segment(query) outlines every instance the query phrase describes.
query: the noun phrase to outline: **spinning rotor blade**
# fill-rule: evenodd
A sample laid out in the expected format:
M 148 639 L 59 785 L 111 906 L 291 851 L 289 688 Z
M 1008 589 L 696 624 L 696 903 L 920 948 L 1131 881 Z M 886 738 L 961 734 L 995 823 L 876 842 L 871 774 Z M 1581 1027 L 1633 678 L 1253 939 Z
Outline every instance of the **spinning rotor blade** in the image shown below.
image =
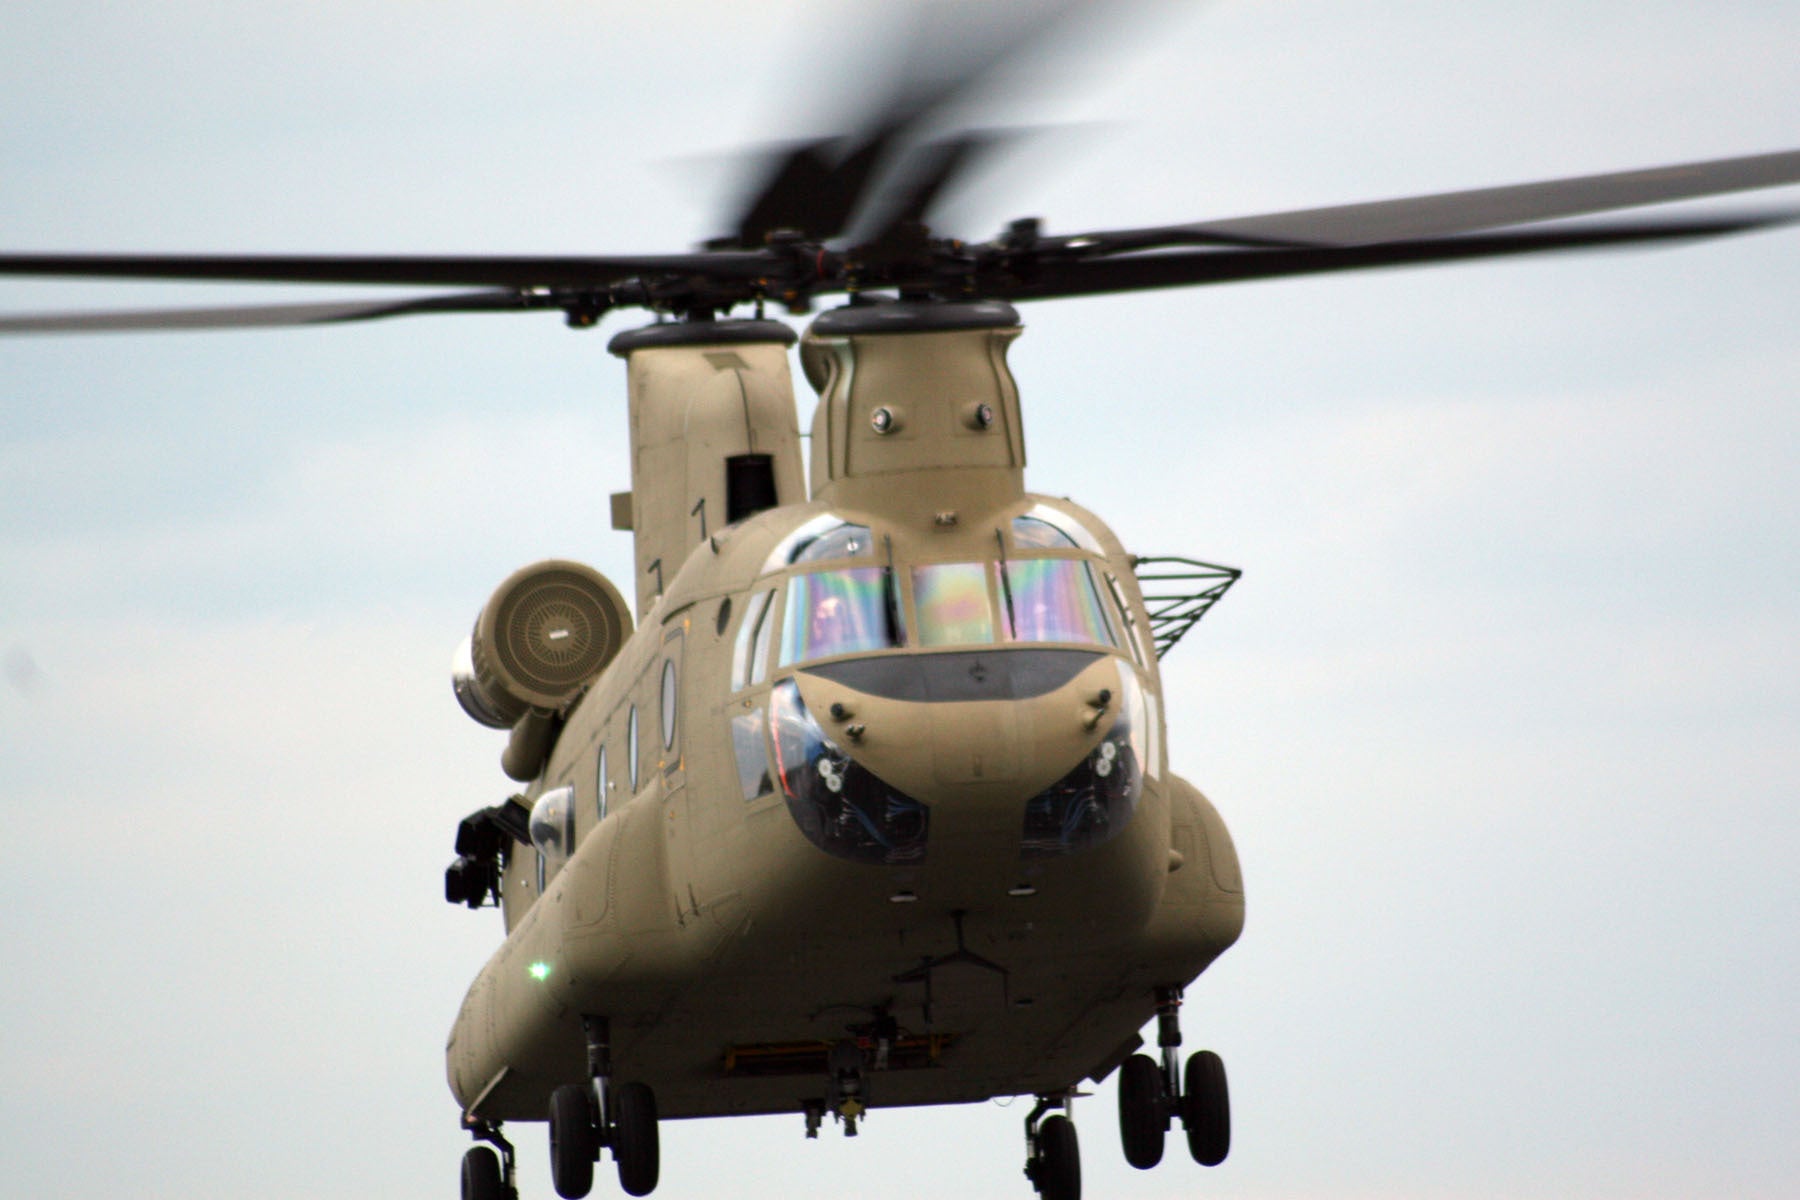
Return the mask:
M 1194 224 L 1080 234 L 1055 240 L 1101 255 L 1164 246 L 1216 244 L 1311 246 L 1351 246 L 1421 240 L 1644 205 L 1705 197 L 1744 190 L 1800 183 L 1800 151 L 1789 151 L 1638 170 L 1279 213 Z
M 574 256 L 278 256 L 83 254 L 0 254 L 0 275 L 30 275 L 195 281 L 472 286 L 520 288 L 597 288 L 646 276 L 696 275 L 714 279 L 741 280 L 757 278 L 770 270 L 771 258 L 760 252 L 713 252 L 673 255 L 594 258 Z
M 1008 21 L 973 29 L 956 4 L 918 4 L 906 33 L 899 71 L 886 99 L 858 133 L 807 141 L 772 155 L 761 185 L 743 205 L 732 234 L 708 245 L 756 248 L 777 231 L 792 231 L 809 241 L 826 241 L 844 234 L 864 208 L 880 207 L 882 175 L 891 167 L 903 166 L 906 153 L 934 117 L 984 83 L 1033 44 L 1060 31 L 1076 14 L 1096 6 L 1096 0 L 1044 0 L 1017 8 Z M 962 134 L 939 146 L 939 157 L 914 175 L 918 183 L 900 185 L 899 208 L 921 210 L 909 218 L 893 218 L 870 238 L 879 242 L 897 219 L 918 219 L 926 205 L 975 157 L 966 152 L 981 147 L 979 135 Z
M 1172 252 L 1040 262 L 1031 277 L 1011 285 L 999 282 L 982 287 L 981 294 L 1010 300 L 1065 297 L 1176 286 L 1192 286 L 1379 267 L 1417 265 L 1523 254 L 1686 240 L 1730 234 L 1800 222 L 1800 213 L 1579 226 L 1354 245 Z
M 545 294 L 499 291 L 374 302 L 352 301 L 201 308 L 34 314 L 0 316 L 0 334 L 32 334 L 206 330 L 286 327 L 353 322 L 395 316 L 429 313 L 506 311 L 555 306 L 556 300 Z

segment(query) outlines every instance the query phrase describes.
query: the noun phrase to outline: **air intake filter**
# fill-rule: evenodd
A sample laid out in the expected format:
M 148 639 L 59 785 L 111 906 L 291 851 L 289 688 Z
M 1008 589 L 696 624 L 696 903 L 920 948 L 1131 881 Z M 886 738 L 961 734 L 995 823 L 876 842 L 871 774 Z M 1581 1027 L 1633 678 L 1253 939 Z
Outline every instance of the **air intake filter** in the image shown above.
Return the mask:
M 620 594 L 601 574 L 582 564 L 552 559 L 519 570 L 502 583 L 479 614 L 471 638 L 468 676 L 456 679 L 456 692 L 469 714 L 485 724 L 507 728 L 529 709 L 557 710 L 611 661 L 629 635 L 632 620 Z

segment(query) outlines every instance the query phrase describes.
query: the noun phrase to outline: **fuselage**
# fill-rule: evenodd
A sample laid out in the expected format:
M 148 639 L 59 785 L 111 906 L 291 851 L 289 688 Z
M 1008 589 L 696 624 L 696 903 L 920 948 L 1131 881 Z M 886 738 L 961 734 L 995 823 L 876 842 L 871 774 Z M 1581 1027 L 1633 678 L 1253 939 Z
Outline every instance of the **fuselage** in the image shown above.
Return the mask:
M 555 746 L 528 791 L 534 846 L 513 848 L 501 886 L 508 938 L 473 985 L 449 1044 L 451 1086 L 467 1112 L 488 1119 L 541 1119 L 551 1089 L 583 1078 L 582 1014 L 611 1018 L 617 1077 L 651 1083 L 665 1117 L 791 1111 L 823 1089 L 827 1047 L 847 1037 L 883 1043 L 868 1095 L 874 1105 L 953 1102 L 1060 1089 L 1116 1063 L 1153 1010 L 1152 988 L 1187 983 L 1235 938 L 1242 922 L 1242 890 L 1228 833 L 1208 802 L 1167 769 L 1160 675 L 1129 556 L 1092 512 L 1023 490 L 1015 394 L 932 384 L 906 392 L 880 376 L 892 336 L 833 348 L 845 370 L 827 375 L 814 432 L 814 495 L 706 532 L 664 588 L 640 592 L 639 624 L 621 652 L 564 714 Z M 915 445 L 879 470 L 898 419 L 922 441 L 994 433 L 986 449 Z

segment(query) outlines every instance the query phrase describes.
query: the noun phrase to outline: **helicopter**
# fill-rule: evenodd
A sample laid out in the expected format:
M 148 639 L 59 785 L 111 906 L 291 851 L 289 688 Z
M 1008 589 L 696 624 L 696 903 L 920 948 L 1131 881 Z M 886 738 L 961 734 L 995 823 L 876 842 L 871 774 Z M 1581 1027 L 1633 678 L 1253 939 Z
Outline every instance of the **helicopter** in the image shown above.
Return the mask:
M 614 342 L 633 370 L 633 428 L 679 414 L 701 420 L 720 387 L 737 388 L 740 403 L 755 408 L 773 395 L 778 412 L 752 421 L 745 441 L 721 451 L 709 486 L 665 493 L 657 485 L 669 476 L 657 451 L 690 468 L 692 449 L 646 440 L 640 449 L 645 473 L 615 507 L 615 523 L 630 528 L 639 543 L 635 622 L 619 594 L 570 563 L 551 564 L 508 582 L 486 606 L 457 687 L 475 716 L 510 730 L 507 772 L 527 774 L 529 809 L 517 802 L 471 818 L 452 887 L 462 903 L 502 896 L 512 932 L 539 933 L 553 908 L 535 897 L 572 895 L 607 842 L 596 831 L 611 835 L 605 880 L 629 880 L 633 872 L 613 869 L 628 827 L 654 813 L 671 823 L 658 854 L 643 860 L 671 873 L 663 882 L 679 877 L 696 889 L 685 909 L 678 894 L 665 914 L 679 930 L 696 929 L 691 946 L 730 922 L 733 903 L 750 904 L 749 898 L 705 894 L 708 886 L 729 890 L 716 843 L 711 867 L 696 845 L 701 814 L 679 806 L 755 786 L 755 796 L 734 801 L 776 818 L 772 833 L 823 871 L 882 881 L 866 911 L 855 911 L 844 890 L 858 884 L 834 884 L 809 891 L 807 937 L 825 937 L 817 909 L 833 909 L 860 937 L 885 924 L 910 939 L 905 953 L 878 967 L 879 994 L 906 993 L 906 999 L 857 1000 L 848 1023 L 841 1009 L 810 1021 L 806 1036 L 825 1026 L 828 1035 L 738 1040 L 709 1047 L 707 1062 L 727 1077 L 742 1064 L 745 1090 L 776 1090 L 766 1079 L 826 1081 L 798 1104 L 819 1100 L 850 1128 L 864 1103 L 907 1103 L 912 1079 L 933 1079 L 954 1069 L 957 1055 L 974 1053 L 976 1033 L 955 1023 L 958 1013 L 1012 1012 L 1024 998 L 1041 1014 L 1047 1000 L 1022 991 L 1030 955 L 1013 956 L 991 949 L 1007 941 L 988 910 L 1021 911 L 1033 904 L 1033 925 L 1054 924 L 1058 872 L 1100 865 L 1097 855 L 1121 855 L 1128 841 L 1154 828 L 1158 791 L 1172 808 L 1178 785 L 1172 776 L 1157 782 L 1168 755 L 1154 740 L 1161 695 L 1146 630 L 1154 623 L 1127 557 L 1094 514 L 1058 500 L 994 485 L 1004 504 L 972 482 L 967 493 L 905 486 L 910 474 L 949 470 L 1012 475 L 1023 462 L 1019 400 L 996 362 L 1019 323 L 1008 304 L 1093 289 L 1159 285 L 1191 271 L 1209 278 L 1232 278 L 1235 271 L 1281 272 L 1495 254 L 1731 232 L 1756 225 L 1712 220 L 1685 225 L 1619 226 L 1487 241 L 1457 233 L 1442 242 L 1374 248 L 1354 238 L 1354 252 L 1326 250 L 1291 229 L 1215 225 L 1126 232 L 1108 245 L 1102 235 L 1044 235 L 1042 229 L 1022 222 L 992 242 L 971 247 L 932 240 L 884 255 L 913 235 L 905 221 L 844 253 L 831 249 L 824 228 L 798 220 L 761 230 L 741 231 L 733 244 L 700 255 L 621 261 L 619 277 L 519 284 L 483 296 L 391 308 L 397 312 L 521 307 L 560 310 L 575 324 L 589 323 L 610 308 L 642 303 L 675 318 Z M 906 769 L 882 759 L 882 743 L 897 731 L 909 746 L 941 744 L 903 726 L 918 695 L 886 696 L 881 687 L 908 688 L 911 682 L 882 684 L 851 666 L 849 684 L 832 674 L 839 663 L 906 662 L 924 665 L 890 669 L 930 671 L 945 663 L 985 665 L 954 657 L 971 651 L 1022 665 L 1041 643 L 1070 648 L 1136 680 L 1069 681 L 1078 690 L 1007 700 L 1070 704 L 1093 743 L 1074 756 L 1099 780 L 1103 763 L 1115 763 L 1132 815 L 1121 824 L 1120 839 L 1062 851 L 1063 839 L 1097 826 L 1061 825 L 1052 839 L 1058 848 L 1029 876 L 1025 848 L 1045 849 L 1047 820 L 1030 827 L 1032 804 L 1048 790 L 1099 797 L 1108 785 L 1093 783 L 1091 793 L 1058 780 L 1008 804 L 1024 804 L 1029 835 L 1014 820 L 1006 830 L 1005 879 L 984 879 L 989 893 L 964 899 L 927 874 L 943 862 L 944 826 L 954 787 L 941 782 L 897 790 L 915 806 L 886 797 L 893 824 L 877 822 L 866 808 L 833 797 L 856 796 Z M 823 445 L 842 457 L 823 459 L 810 500 L 798 481 L 796 440 L 779 397 L 788 335 L 765 324 L 721 319 L 720 312 L 762 301 L 803 307 L 815 297 L 850 291 L 859 302 L 819 318 L 802 349 L 802 366 L 831 399 L 821 411 L 838 423 L 813 439 L 815 465 Z M 631 1191 L 654 1181 L 646 1167 L 647 1089 L 652 1072 L 632 1081 L 610 1069 L 585 1073 L 600 1087 L 574 1082 L 581 1104 L 567 1100 L 564 1110 L 586 1109 L 562 1121 L 563 1175 L 579 1176 L 584 1135 L 608 1142 Z M 573 685 L 561 679 L 541 691 L 518 687 L 521 665 L 485 657 L 499 643 L 500 618 L 518 593 L 538 587 L 557 593 L 561 601 L 528 614 L 541 658 L 557 659 L 585 622 L 594 633 Z M 617 1045 L 565 1020 L 557 1033 L 561 1063 L 608 1067 L 612 1058 L 629 1071 L 641 1071 L 624 1036 Z M 1045 1194 L 1070 1195 L 1062 1119 L 1049 1116 L 1038 1124 L 1030 1156 Z M 965 585 L 965 599 L 980 577 L 988 625 L 973 617 L 948 641 L 926 641 L 946 627 L 933 600 L 939 577 Z M 1791 155 L 1707 166 L 1690 185 L 1722 190 L 1743 177 L 1790 182 Z M 520 995 L 540 995 L 570 982 L 582 968 L 571 960 L 532 956 L 524 936 L 510 954 L 527 956 Z M 1124 873 L 1140 883 L 1156 879 L 1165 893 L 1206 877 L 1193 869 L 1207 861 L 1217 885 L 1221 863 L 1187 852 L 1178 870 L 1166 843 L 1154 870 Z M 173 269 L 168 262 L 18 261 L 11 268 L 154 274 Z M 1194 1088 L 1171 1084 L 1169 1064 L 1154 1061 L 1162 1120 L 1185 1117 Z M 1016 459 L 946 468 L 941 452 L 977 444 L 1005 447 Z M 747 695 L 767 723 L 740 745 L 724 713 Z M 884 452 L 902 464 L 881 471 L 893 488 L 874 488 L 850 463 Z M 1582 181 L 1588 191 L 1617 187 L 1636 202 L 1654 188 L 1646 177 Z M 668 1116 L 688 1115 L 679 1083 L 649 1089 Z M 475 1194 L 491 1194 L 496 1171 L 490 1160 L 474 1157 L 468 1167 Z M 962 738 L 989 748 L 1005 744 L 1007 736 L 959 727 L 942 744 L 956 746 Z M 754 759 L 759 741 L 771 786 L 742 779 L 745 758 Z M 780 974 L 820 979 L 804 945 Z M 1229 942 L 1229 920 L 1189 953 L 1195 961 Z M 1226 248 L 1186 256 L 1159 249 L 1217 238 Z M 960 403 L 950 410 L 921 381 L 953 382 Z M 824 627 L 848 613 L 866 618 L 855 634 L 830 634 Z M 803 767 L 792 786 L 781 768 L 783 748 L 798 749 Z M 1134 1031 L 1153 1000 L 1159 1012 L 1168 1002 L 1153 989 L 1135 999 Z M 938 1044 L 932 1066 L 903 1066 L 907 1054 L 933 1055 L 933 1037 L 959 1040 Z M 466 1111 L 476 1132 L 496 1134 L 472 1102 Z M 794 1074 L 757 1074 L 785 1053 Z M 262 263 L 225 269 L 302 272 L 302 267 Z M 502 1092 L 522 1069 L 499 1081 L 488 1098 L 504 1113 Z M 348 306 L 333 316 L 348 318 L 378 315 L 373 306 Z M 1113 701 L 1121 713 L 1134 709 L 1125 732 L 1114 736 Z M 832 1052 L 854 1042 L 856 1062 L 832 1064 Z M 1066 609 L 1085 616 L 1054 627 L 1053 638 L 1050 613 Z M 948 994 L 951 975 L 974 981 L 962 997 Z M 668 678 L 674 678 L 674 717 L 663 717 Z M 742 688 L 735 677 L 740 644 L 748 645 Z M 702 1092 L 725 1093 L 731 1085 L 709 1075 Z M 1096 823 L 1107 806 L 1084 803 L 1079 812 Z M 1046 959 L 1063 963 L 1080 954 L 1058 946 Z M 1029 1090 L 1054 1102 L 1066 1085 Z M 1045 599 L 1044 616 L 1033 618 L 1023 606 Z M 889 857 L 870 864 L 866 855 L 926 855 L 922 860 Z M 584 797 L 579 773 L 589 769 L 595 782 Z M 1216 903 L 1230 910 L 1230 890 L 1221 885 Z M 950 704 L 990 703 L 986 692 Z M 319 278 L 354 270 L 341 266 L 321 268 Z M 847 689 L 813 698 L 808 689 L 836 687 Z M 916 822 L 920 832 L 908 843 L 902 826 Z M 838 865 L 840 861 L 875 867 L 875 874 Z M 821 654 L 818 649 L 856 643 L 855 649 Z M 632 737 L 631 711 L 641 710 L 640 726 Z M 955 717 L 973 719 L 968 709 L 943 709 Z M 938 908 L 930 933 L 922 914 Z M 1207 825 L 1198 795 L 1187 797 Z M 556 798 L 566 779 L 575 792 Z M 613 760 L 603 768 L 600 760 L 609 745 Z M 1134 774 L 1143 790 L 1130 800 Z M 695 966 L 679 966 L 691 984 Z M 1176 979 L 1186 965 L 1165 968 Z M 794 1107 L 791 1084 L 782 1103 Z M 717 716 L 710 736 L 700 727 Z M 714 737 L 710 750 L 694 739 Z M 1209 836 L 1208 848 L 1229 842 Z M 796 730 L 784 744 L 781 729 Z

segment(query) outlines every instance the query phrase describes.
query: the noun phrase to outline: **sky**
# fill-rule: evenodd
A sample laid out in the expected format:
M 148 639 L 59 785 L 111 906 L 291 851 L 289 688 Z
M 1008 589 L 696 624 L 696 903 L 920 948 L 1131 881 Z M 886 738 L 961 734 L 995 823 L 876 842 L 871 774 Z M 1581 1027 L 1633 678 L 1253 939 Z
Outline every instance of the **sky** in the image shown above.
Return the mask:
M 1787 229 L 1699 245 L 1034 304 L 1012 358 L 1024 398 L 1031 487 L 1096 509 L 1135 553 L 1187 555 L 1243 567 L 1244 580 L 1163 663 L 1172 765 L 1210 795 L 1234 832 L 1248 887 L 1244 938 L 1188 991 L 1187 1044 L 1219 1050 L 1233 1081 L 1234 1154 L 1210 1173 L 1176 1153 L 1145 1174 L 1122 1162 L 1110 1082 L 1076 1105 L 1087 1197 L 1771 1197 L 1800 1192 L 1800 937 L 1800 598 L 1800 232 Z M 629 314 L 581 334 L 538 314 L 442 317 L 323 329 L 0 341 L 0 797 L 11 863 L 0 885 L 0 1159 L 17 1194 L 85 1197 L 452 1196 L 465 1139 L 443 1078 L 442 1045 L 466 984 L 500 939 L 499 917 L 442 903 L 456 821 L 507 794 L 499 735 L 470 723 L 450 697 L 449 656 L 493 586 L 520 564 L 560 555 L 630 579 L 629 541 L 609 528 L 607 494 L 628 486 L 623 369 L 603 348 Z M 717 232 L 744 147 L 844 128 L 878 39 L 861 4 L 409 1 L 127 4 L 61 0 L 0 9 L 0 247 L 11 250 L 640 253 L 678 250 Z M 954 230 L 981 238 L 1026 215 L 1056 231 L 1171 223 L 1800 147 L 1800 9 L 1768 1 L 1147 3 L 970 107 L 967 119 L 1042 130 L 953 205 Z M 803 1141 L 800 1116 L 667 1124 L 661 1197 L 1026 1197 L 1020 1105 L 873 1113 L 858 1140 Z M 0 311 L 310 297 L 126 284 L 7 282 Z M 551 1195 L 541 1126 L 516 1127 L 526 1196 Z M 1714 207 L 1800 204 L 1794 188 Z

